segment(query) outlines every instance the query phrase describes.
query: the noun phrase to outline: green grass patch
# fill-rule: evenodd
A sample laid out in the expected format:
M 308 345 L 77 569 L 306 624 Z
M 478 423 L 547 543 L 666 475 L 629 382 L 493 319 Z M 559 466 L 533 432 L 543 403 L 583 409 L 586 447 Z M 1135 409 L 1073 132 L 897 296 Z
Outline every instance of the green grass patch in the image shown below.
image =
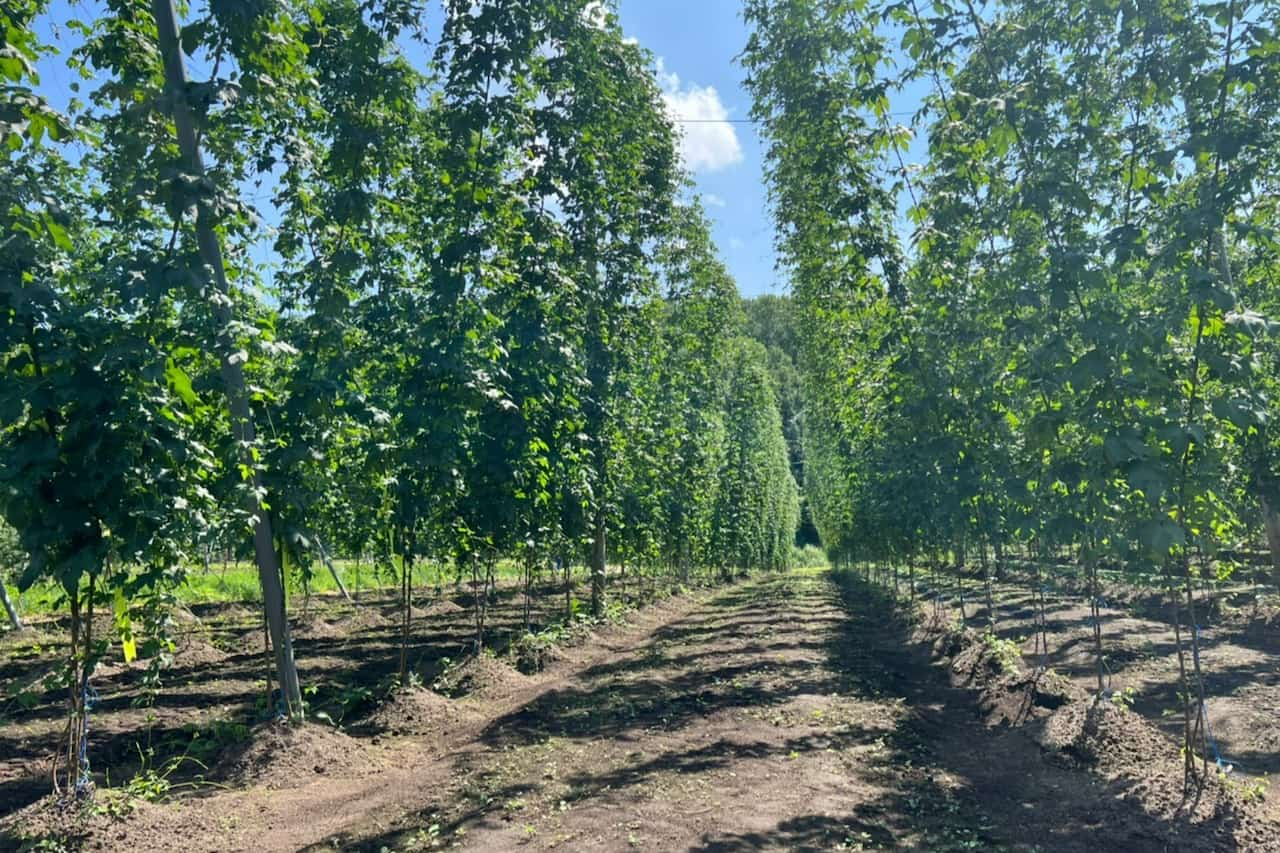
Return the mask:
M 177 600 L 183 604 L 223 603 L 261 600 L 261 594 L 256 566 L 251 561 L 229 564 L 213 563 L 207 572 L 199 566 L 188 569 L 186 581 L 176 592 Z M 334 566 L 349 592 L 367 594 L 373 591 L 397 592 L 400 584 L 388 568 L 363 561 L 357 566 L 355 560 L 336 560 Z M 52 583 L 40 583 L 20 595 L 13 585 L 8 586 L 10 596 L 24 616 L 41 616 L 59 612 L 60 589 Z M 414 586 L 419 589 L 440 584 L 447 589 L 454 584 L 458 572 L 453 566 L 423 560 L 414 567 Z M 323 565 L 316 565 L 308 585 L 312 594 L 337 594 L 338 587 L 329 571 Z M 500 560 L 495 571 L 500 580 L 517 580 L 523 577 L 521 567 L 513 560 Z M 288 579 L 288 590 L 290 599 L 306 594 L 306 586 L 296 574 Z M 470 576 L 467 572 L 462 579 L 464 590 L 469 588 Z
M 813 545 L 806 545 L 802 547 L 793 547 L 792 565 L 796 568 L 829 568 L 829 561 L 825 552 L 820 547 Z

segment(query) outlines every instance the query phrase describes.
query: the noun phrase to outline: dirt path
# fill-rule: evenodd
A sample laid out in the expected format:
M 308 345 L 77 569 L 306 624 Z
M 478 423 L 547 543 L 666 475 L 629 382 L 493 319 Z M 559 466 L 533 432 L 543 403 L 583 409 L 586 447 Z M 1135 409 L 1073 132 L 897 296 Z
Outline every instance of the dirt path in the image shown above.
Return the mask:
M 849 587 L 843 595 L 826 574 L 762 578 L 725 592 L 600 665 L 591 666 L 540 698 L 487 724 L 471 747 L 456 758 L 447 786 L 429 804 L 390 827 L 363 826 L 315 848 L 413 850 L 444 846 L 476 850 L 535 849 L 752 851 L 910 848 L 933 850 L 1167 850 L 1175 834 L 1086 772 L 1050 765 L 1029 733 L 987 728 L 976 718 L 971 695 L 950 687 L 946 676 L 864 590 Z
M 599 639 L 547 673 L 499 695 L 455 701 L 458 722 L 431 735 L 358 738 L 365 763 L 352 772 L 317 767 L 316 780 L 282 790 L 227 791 L 162 806 L 146 806 L 95 839 L 103 849 L 183 850 L 500 850 L 519 849 L 705 851 L 920 849 L 934 851 L 1130 851 L 1271 849 L 1216 840 L 1214 828 L 1177 826 L 1148 815 L 1126 787 L 1048 759 L 1029 728 L 989 728 L 978 718 L 972 693 L 951 686 L 948 674 L 889 612 L 884 599 L 849 575 L 805 573 L 757 578 L 700 600 L 687 598 L 646 610 L 634 625 Z

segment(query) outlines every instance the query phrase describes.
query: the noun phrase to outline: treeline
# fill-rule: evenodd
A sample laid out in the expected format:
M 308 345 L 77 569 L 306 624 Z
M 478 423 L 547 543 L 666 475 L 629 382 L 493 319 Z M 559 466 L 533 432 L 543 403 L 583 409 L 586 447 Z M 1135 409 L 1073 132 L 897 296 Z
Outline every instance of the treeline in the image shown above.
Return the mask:
M 780 250 L 796 303 L 805 418 L 805 494 L 826 548 L 839 559 L 903 565 L 922 561 L 960 571 L 990 571 L 1014 549 L 1034 557 L 1044 572 L 1064 554 L 1084 567 L 1097 599 L 1099 566 L 1164 576 L 1181 610 L 1185 637 L 1196 643 L 1193 579 L 1230 573 L 1224 553 L 1266 542 L 1280 583 L 1280 410 L 1274 316 L 1280 296 L 1280 184 L 1280 5 L 1272 0 L 1140 2 L 872 2 L 868 0 L 747 0 L 752 35 L 742 58 L 768 148 L 767 170 Z M 1203 720 L 1189 704 L 1187 755 L 1204 754 Z M 923 91 L 923 104 L 908 127 L 898 122 L 903 105 Z
M 92 664 L 114 638 L 92 635 L 94 609 L 115 608 L 118 635 L 132 638 L 130 615 L 165 597 L 202 550 L 253 542 L 284 700 L 293 716 L 302 712 L 280 578 L 314 571 L 336 555 L 374 554 L 400 578 L 406 615 L 414 562 L 446 559 L 484 583 L 500 557 L 533 572 L 558 562 L 590 565 L 592 610 L 605 608 L 608 563 L 687 579 L 691 571 L 786 567 L 797 522 L 797 498 L 763 347 L 747 339 L 735 286 L 714 254 L 705 217 L 682 172 L 648 53 L 623 37 L 610 6 L 586 0 L 446 0 L 436 31 L 418 2 L 213 3 L 178 23 L 169 0 L 110 0 L 101 18 L 53 26 L 41 0 L 5 5 L 0 184 L 0 507 L 29 558 L 17 585 L 52 582 L 64 589 L 73 631 L 72 717 L 79 721 Z M 39 61 L 66 65 L 76 92 L 50 91 L 35 72 Z

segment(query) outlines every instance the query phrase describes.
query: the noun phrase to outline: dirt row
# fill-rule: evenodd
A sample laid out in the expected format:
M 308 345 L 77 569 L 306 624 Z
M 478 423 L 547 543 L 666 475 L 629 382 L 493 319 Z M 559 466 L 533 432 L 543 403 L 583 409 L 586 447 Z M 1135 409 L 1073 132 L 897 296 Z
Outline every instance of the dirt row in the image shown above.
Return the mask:
M 209 777 L 212 766 L 227 749 L 243 744 L 253 726 L 273 715 L 267 681 L 272 661 L 265 655 L 261 612 L 250 603 L 218 603 L 175 608 L 169 632 L 175 645 L 156 681 L 150 680 L 148 659 L 125 664 L 117 643 L 95 669 L 92 685 L 98 698 L 89 717 L 89 757 L 96 786 L 107 789 L 147 771 L 163 774 L 172 785 L 185 786 Z M 315 596 L 290 620 L 300 673 L 309 706 L 343 727 L 359 721 L 386 692 L 398 670 L 402 613 L 394 597 L 365 594 L 354 606 L 335 596 Z M 65 726 L 65 690 L 56 683 L 66 646 L 65 626 L 57 618 L 30 619 L 31 630 L 0 635 L 0 816 L 43 797 L 50 789 L 48 760 Z M 412 612 L 408 662 L 412 677 L 420 684 L 467 690 L 469 669 L 450 672 L 474 652 L 473 597 L 465 589 L 446 588 L 443 598 L 419 589 Z M 518 583 L 502 583 L 486 617 L 486 649 L 504 654 L 524 631 L 524 596 Z M 529 613 L 534 631 L 563 620 L 567 597 L 559 585 L 535 589 Z M 111 634 L 109 614 L 94 628 L 98 637 Z
M 424 613 L 411 656 L 419 674 L 436 670 L 442 677 L 427 681 L 442 691 L 458 693 L 458 699 L 421 687 L 388 696 L 376 690 L 370 706 L 338 726 L 315 722 L 299 727 L 260 721 L 217 749 L 193 777 L 185 762 L 173 778 L 182 780 L 162 803 L 122 797 L 120 789 L 100 785 L 93 807 L 65 807 L 46 795 L 11 812 L 7 805 L 0 813 L 0 849 L 20 848 L 34 837 L 51 837 L 70 849 L 172 850 L 179 842 L 187 850 L 296 850 L 368 820 L 391 819 L 425 802 L 431 791 L 448 782 L 455 757 L 480 735 L 488 719 L 529 702 L 571 672 L 608 657 L 632 635 L 643 636 L 689 603 L 679 596 L 651 604 L 627 623 L 578 636 L 576 644 L 559 648 L 546 671 L 526 676 L 492 654 L 466 659 L 471 613 L 454 602 L 437 603 Z M 357 626 L 343 620 L 324 621 L 326 642 L 336 644 L 325 678 L 366 677 L 348 688 L 382 684 L 382 677 L 368 681 L 369 670 L 380 671 L 396 658 L 397 629 L 363 613 Z M 240 699 L 242 653 L 192 666 L 206 675 L 191 681 L 209 695 Z M 138 736 L 130 710 L 114 708 L 96 716 L 117 731 L 105 740 Z M 313 667 L 326 665 L 317 653 L 323 646 L 303 631 L 298 653 Z M 188 685 L 175 684 L 165 695 L 163 713 L 178 713 Z M 216 741 L 216 726 L 179 730 Z M 233 714 L 233 706 L 204 707 L 206 713 Z M 103 740 L 100 736 L 95 753 L 100 768 Z
M 534 848 L 739 851 L 865 849 L 982 850 L 1280 850 L 1280 824 L 1234 786 L 1214 783 L 1197 798 L 1183 801 L 1177 754 L 1135 714 L 1025 675 L 1007 675 L 978 635 L 901 617 L 880 591 L 845 575 L 766 578 L 733 590 L 661 628 L 608 665 L 588 668 L 551 693 L 487 725 L 483 747 L 456 763 L 447 789 L 393 826 L 367 826 L 328 841 L 340 849 L 424 849 L 436 844 L 479 850 Z
M 800 573 L 759 577 L 718 592 L 672 599 L 639 612 L 631 624 L 602 631 L 533 676 L 520 675 L 498 659 L 482 658 L 467 665 L 468 687 L 453 699 L 424 688 L 381 701 L 342 728 L 259 725 L 216 757 L 216 784 L 202 785 L 162 803 L 130 802 L 130 808 L 92 814 L 80 824 L 79 844 L 107 850 L 326 850 L 529 849 L 715 851 L 873 849 L 1060 851 L 1279 850 L 1280 828 L 1269 800 L 1217 779 L 1195 800 L 1182 799 L 1176 749 L 1143 717 L 1110 702 L 1097 705 L 1067 678 L 1053 679 L 1009 671 L 979 633 L 919 618 L 852 574 Z M 10 838 L 35 826 L 52 828 L 60 818 L 41 800 L 0 823 Z
M 1198 600 L 1198 643 L 1214 757 L 1236 777 L 1248 777 L 1261 785 L 1280 770 L 1280 618 L 1273 610 L 1257 607 L 1251 596 L 1222 596 L 1212 601 Z M 1174 743 L 1181 743 L 1183 719 L 1179 697 L 1178 638 L 1165 597 L 1146 590 L 1114 589 L 1103 595 L 1099 619 L 1104 650 L 1104 685 L 1110 696 L 1134 709 Z M 1048 594 L 1045 609 L 1048 646 L 1043 655 L 1036 645 L 1037 597 L 1024 585 L 1004 583 L 994 585 L 996 635 L 1017 644 L 1029 669 L 1044 664 L 1084 691 L 1097 692 L 1097 669 L 1091 612 L 1087 595 L 1059 591 Z M 918 589 L 918 601 L 929 602 L 936 593 L 945 600 L 948 620 L 959 615 L 958 602 L 945 585 L 932 590 L 926 582 Z M 989 620 L 984 595 L 970 600 L 966 609 L 969 626 L 986 626 Z M 1181 639 L 1187 667 L 1192 665 L 1190 626 L 1181 625 Z M 1242 599 L 1235 607 L 1228 600 L 1233 597 Z

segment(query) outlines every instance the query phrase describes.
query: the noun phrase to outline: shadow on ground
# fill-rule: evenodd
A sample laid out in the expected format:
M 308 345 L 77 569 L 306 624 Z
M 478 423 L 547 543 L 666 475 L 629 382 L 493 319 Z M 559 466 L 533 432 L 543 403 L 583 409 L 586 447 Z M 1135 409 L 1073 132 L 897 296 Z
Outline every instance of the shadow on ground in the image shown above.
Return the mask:
M 426 809 L 397 819 L 395 829 L 331 839 L 315 849 L 398 850 L 431 838 L 469 849 L 498 849 L 524 825 L 524 844 L 599 849 L 686 849 L 704 851 L 875 849 L 1092 851 L 1236 850 L 1230 814 L 1211 826 L 1160 820 L 1145 812 L 1128 783 L 1107 783 L 1087 771 L 1049 762 L 1028 729 L 988 728 L 979 720 L 971 693 L 955 687 L 884 592 L 849 573 L 761 577 L 721 594 L 693 613 L 654 632 L 647 640 L 491 722 L 453 767 L 454 785 Z M 861 715 L 829 726 L 803 716 L 829 696 Z M 700 786 L 714 791 L 719 809 L 702 818 L 702 801 L 682 800 Z M 774 724 L 748 730 L 727 723 L 748 718 Z M 817 791 L 812 798 L 790 796 L 779 784 Z M 736 813 L 726 803 L 740 794 L 743 804 Z

